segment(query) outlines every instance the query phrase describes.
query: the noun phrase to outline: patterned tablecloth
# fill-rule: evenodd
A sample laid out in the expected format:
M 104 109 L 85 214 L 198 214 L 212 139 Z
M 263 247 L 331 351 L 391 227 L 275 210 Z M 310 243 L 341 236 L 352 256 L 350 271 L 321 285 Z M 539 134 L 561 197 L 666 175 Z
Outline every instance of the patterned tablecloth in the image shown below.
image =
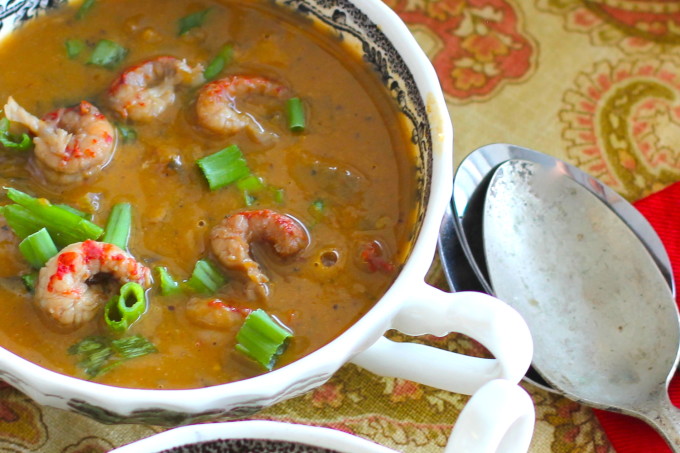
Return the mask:
M 680 153 L 675 148 L 680 142 L 680 0 L 386 0 L 389 5 L 401 15 L 438 70 L 455 128 L 455 163 L 478 146 L 494 142 L 508 142 L 546 152 L 575 164 L 633 201 L 680 179 Z M 441 452 L 459 411 L 468 398 L 402 380 L 377 377 L 350 364 L 341 369 L 328 383 L 308 394 L 270 408 L 253 418 L 287 421 L 331 427 L 359 435 L 404 452 Z M 0 389 L 0 452 L 103 452 L 162 430 L 157 427 L 134 425 L 105 426 L 82 416 L 40 406 L 7 385 Z M 613 452 L 591 409 L 525 384 L 537 407 L 537 424 L 530 452 Z M 454 350 L 475 352 L 475 344 L 453 335 L 442 339 L 428 338 L 424 340 Z M 428 278 L 436 286 L 445 287 L 438 261 L 434 262 Z

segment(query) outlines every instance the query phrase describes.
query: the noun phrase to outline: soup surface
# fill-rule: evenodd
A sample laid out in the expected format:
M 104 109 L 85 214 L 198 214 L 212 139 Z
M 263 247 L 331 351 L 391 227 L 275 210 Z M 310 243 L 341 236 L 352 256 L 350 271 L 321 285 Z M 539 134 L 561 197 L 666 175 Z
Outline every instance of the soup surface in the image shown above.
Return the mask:
M 0 345 L 31 361 L 61 373 L 118 386 L 145 388 L 195 388 L 242 379 L 265 372 L 262 366 L 235 349 L 236 335 L 248 313 L 261 307 L 294 333 L 277 367 L 310 353 L 342 333 L 380 298 L 394 279 L 408 251 L 415 220 L 415 156 L 405 122 L 380 84 L 377 74 L 344 48 L 341 41 L 313 27 L 308 20 L 265 1 L 216 1 L 153 0 L 96 0 L 87 11 L 69 4 L 29 22 L 11 34 L 0 46 L 0 100 L 12 98 L 27 112 L 50 123 L 66 106 L 80 127 L 87 127 L 92 146 L 66 150 L 56 165 L 45 139 L 59 135 L 53 122 L 39 131 L 12 115 L 12 133 L 30 132 L 34 144 L 26 152 L 0 147 L 0 178 L 4 186 L 83 211 L 95 224 L 105 227 L 114 204 L 132 204 L 132 226 L 126 252 L 143 268 L 121 270 L 116 261 L 127 255 L 105 253 L 102 243 L 79 243 L 59 252 L 40 273 L 33 293 L 24 288 L 20 276 L 35 273 L 17 247 L 21 240 L 7 224 L 0 231 L 0 299 L 4 309 L 0 321 Z M 124 332 L 114 331 L 104 322 L 104 305 L 139 269 L 147 269 L 153 281 L 142 281 L 148 305 L 144 314 Z M 94 337 L 106 342 L 138 335 L 152 344 L 156 352 L 122 361 L 110 356 L 88 372 L 85 352 L 74 353 L 73 345 Z M 248 175 L 212 191 L 197 160 L 234 145 L 239 147 Z M 198 260 L 208 260 L 226 279 L 211 293 L 182 283 L 176 294 L 162 295 L 158 268 L 163 266 L 176 281 L 188 281 Z M 65 296 L 76 306 L 66 314 L 49 310 L 56 302 L 53 286 L 75 288 L 79 283 L 85 292 Z M 307 121 L 302 131 L 288 128 L 287 101 L 293 97 L 301 99 Z M 119 52 L 103 62 L 92 55 L 108 45 Z M 72 157 L 85 163 L 71 174 L 63 168 Z M 85 256 L 81 261 L 66 263 L 67 251 Z M 92 313 L 91 319 L 64 319 L 74 313 Z M 208 74 L 215 92 L 208 92 Z M 92 272 L 80 278 L 81 267 Z

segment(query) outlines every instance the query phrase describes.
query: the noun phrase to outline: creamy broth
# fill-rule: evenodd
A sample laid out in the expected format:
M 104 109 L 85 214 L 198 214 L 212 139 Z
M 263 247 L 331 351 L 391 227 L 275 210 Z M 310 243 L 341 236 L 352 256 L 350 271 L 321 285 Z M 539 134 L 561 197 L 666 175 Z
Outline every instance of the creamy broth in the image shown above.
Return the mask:
M 130 360 L 93 379 L 100 383 L 141 388 L 188 388 L 208 386 L 246 378 L 265 371 L 234 349 L 237 324 L 225 330 L 207 327 L 186 316 L 186 304 L 191 297 L 216 298 L 241 310 L 263 308 L 291 328 L 295 335 L 277 367 L 312 352 L 338 336 L 367 311 L 389 287 L 406 256 L 415 220 L 415 154 L 405 122 L 374 72 L 356 56 L 350 56 L 341 41 L 316 29 L 306 20 L 267 2 L 246 1 L 98 0 L 82 20 L 74 19 L 78 5 L 61 7 L 13 32 L 0 46 L 0 100 L 11 96 L 37 117 L 88 99 L 112 122 L 125 124 L 135 130 L 137 139 L 124 143 L 119 132 L 114 155 L 107 165 L 83 183 L 69 186 L 48 183 L 32 165 L 33 153 L 0 149 L 1 184 L 91 213 L 94 222 L 103 227 L 114 203 L 129 202 L 133 205 L 133 224 L 128 252 L 150 269 L 164 265 L 178 280 L 188 279 L 197 260 L 206 258 L 218 263 L 209 244 L 210 231 L 224 216 L 246 210 L 271 209 L 297 219 L 309 233 L 309 245 L 297 255 L 282 259 L 266 244 L 254 244 L 252 254 L 270 280 L 268 297 L 253 297 L 239 272 L 222 269 L 229 281 L 214 295 L 161 296 L 156 272 L 148 293 L 149 309 L 124 335 L 140 334 L 151 341 L 159 352 Z M 162 54 L 185 59 L 190 65 L 207 64 L 225 43 L 232 43 L 235 55 L 219 76 L 238 75 L 263 76 L 281 83 L 306 106 L 307 126 L 303 132 L 288 131 L 283 104 L 252 111 L 271 136 L 261 144 L 245 131 L 226 136 L 210 132 L 198 124 L 195 109 L 198 87 L 178 87 L 176 101 L 154 121 L 144 123 L 121 119 L 109 106 L 108 89 L 121 71 Z M 41 314 L 30 293 L 24 290 L 17 276 L 31 271 L 17 249 L 18 241 L 6 226 L 0 236 L 3 315 L 0 319 L 0 345 L 33 362 L 64 374 L 87 378 L 67 348 L 91 334 L 115 337 L 99 316 L 74 330 L 63 329 Z M 256 194 L 249 207 L 235 184 L 211 192 L 195 160 L 234 144 L 239 146 L 253 174 L 264 179 L 267 189 Z M 102 39 L 114 40 L 129 51 L 118 67 L 107 69 L 85 63 L 94 43 Z M 178 19 L 210 7 L 204 24 L 178 37 Z M 373 268 L 362 259 L 362 251 L 376 240 L 388 265 Z M 66 56 L 65 41 L 79 38 L 88 45 L 75 59 Z M 322 201 L 322 211 L 313 209 Z

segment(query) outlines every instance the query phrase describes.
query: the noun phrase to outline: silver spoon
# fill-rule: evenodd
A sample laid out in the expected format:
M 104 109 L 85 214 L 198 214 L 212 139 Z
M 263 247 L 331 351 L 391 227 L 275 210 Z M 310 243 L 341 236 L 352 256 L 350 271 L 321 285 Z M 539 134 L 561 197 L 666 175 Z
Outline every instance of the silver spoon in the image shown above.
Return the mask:
M 519 311 L 529 324 L 535 343 L 533 367 L 554 389 L 575 400 L 592 406 L 624 413 L 646 420 L 663 435 L 675 451 L 680 451 L 680 412 L 670 402 L 666 388 L 677 366 L 680 341 L 680 324 L 673 296 L 670 264 L 658 237 L 640 214 L 610 189 L 571 166 L 540 153 L 506 145 L 494 145 L 472 154 L 478 161 L 470 179 L 480 181 L 467 202 L 456 198 L 454 182 L 454 205 L 464 204 L 467 218 L 454 216 L 461 223 L 456 228 L 473 270 L 487 289 Z

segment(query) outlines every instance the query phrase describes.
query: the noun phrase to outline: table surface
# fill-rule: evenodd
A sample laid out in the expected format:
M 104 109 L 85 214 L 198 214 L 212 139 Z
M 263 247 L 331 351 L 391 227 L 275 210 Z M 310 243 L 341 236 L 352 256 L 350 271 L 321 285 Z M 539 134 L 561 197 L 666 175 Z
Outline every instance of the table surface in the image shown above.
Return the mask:
M 437 68 L 455 128 L 455 163 L 479 146 L 495 142 L 512 143 L 549 153 L 576 165 L 607 184 L 632 201 L 641 198 L 680 178 L 679 157 L 672 148 L 680 141 L 680 45 L 680 32 L 671 26 L 680 13 L 680 1 L 664 0 L 387 0 L 388 4 L 403 18 Z M 404 452 L 440 452 L 467 397 L 429 388 L 404 380 L 377 377 L 350 364 L 317 390 L 259 413 L 252 418 L 295 422 L 341 429 Z M 83 416 L 40 406 L 9 386 L 0 387 L 0 452 L 102 452 L 161 431 L 158 427 L 135 425 L 106 426 Z M 523 383 L 532 396 L 537 410 L 537 422 L 530 452 L 555 452 L 604 453 L 613 451 L 591 409 Z M 453 334 L 443 339 L 425 339 L 450 349 L 474 353 L 478 346 Z M 446 286 L 436 259 L 427 277 L 434 286 Z

